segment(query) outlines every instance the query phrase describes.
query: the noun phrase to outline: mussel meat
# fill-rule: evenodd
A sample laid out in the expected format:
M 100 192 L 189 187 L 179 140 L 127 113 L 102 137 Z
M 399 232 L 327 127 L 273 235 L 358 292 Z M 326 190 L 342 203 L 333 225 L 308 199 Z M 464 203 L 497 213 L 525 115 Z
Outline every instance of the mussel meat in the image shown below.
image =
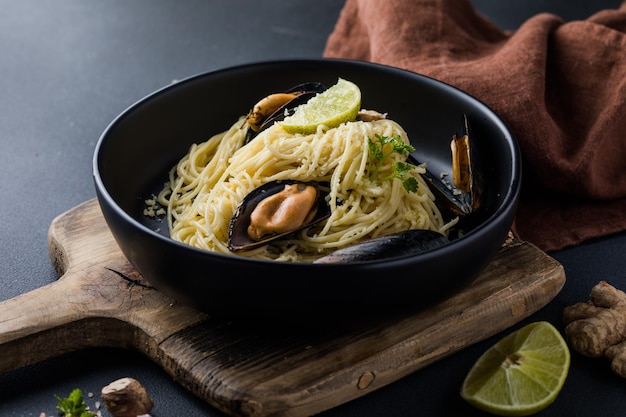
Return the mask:
M 421 229 L 412 229 L 398 233 L 370 239 L 366 241 L 337 250 L 313 262 L 318 264 L 337 263 L 345 263 L 387 259 L 398 257 L 413 255 L 437 248 L 449 242 L 449 239 L 445 235 L 431 230 Z
M 279 180 L 267 183 L 257 188 L 247 195 L 238 207 L 229 224 L 229 235 L 228 246 L 231 251 L 240 251 L 253 249 L 313 225 L 330 217 L 330 207 L 326 199 L 328 188 L 323 184 L 308 182 L 302 182 L 291 180 Z
M 283 92 L 270 94 L 256 103 L 246 116 L 246 121 L 248 125 L 248 129 L 246 135 L 245 143 L 249 142 L 259 133 L 277 121 L 280 121 L 292 114 L 298 106 L 305 103 L 311 98 L 317 94 L 326 90 L 327 88 L 324 84 L 317 82 L 310 82 L 297 85 Z

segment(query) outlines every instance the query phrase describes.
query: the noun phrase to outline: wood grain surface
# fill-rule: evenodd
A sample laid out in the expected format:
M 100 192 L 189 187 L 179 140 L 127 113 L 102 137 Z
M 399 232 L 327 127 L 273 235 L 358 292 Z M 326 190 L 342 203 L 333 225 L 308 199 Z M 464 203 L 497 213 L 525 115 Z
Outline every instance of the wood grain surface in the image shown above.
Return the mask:
M 438 303 L 416 311 L 364 322 L 298 326 L 294 323 L 219 319 L 174 302 L 150 286 L 125 259 L 110 233 L 94 198 L 58 216 L 52 223 L 48 233 L 50 258 L 61 278 L 48 285 L 0 303 L 0 373 L 12 370 L 68 352 L 90 347 L 119 347 L 139 350 L 157 363 L 181 385 L 216 408 L 232 416 L 309 416 L 364 395 L 511 326 L 538 310 L 555 297 L 566 281 L 563 266 L 529 243 L 514 240 L 506 243 L 484 272 L 467 287 Z

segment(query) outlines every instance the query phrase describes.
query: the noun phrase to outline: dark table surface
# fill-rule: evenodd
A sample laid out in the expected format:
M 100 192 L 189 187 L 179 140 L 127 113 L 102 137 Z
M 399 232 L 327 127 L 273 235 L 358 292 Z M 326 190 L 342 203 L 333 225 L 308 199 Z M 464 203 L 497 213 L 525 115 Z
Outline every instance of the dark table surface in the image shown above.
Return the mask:
M 300 57 L 320 57 L 343 4 L 343 0 L 289 1 L 277 0 L 255 1 L 238 0 L 222 1 L 109 0 L 105 1 L 62 0 L 58 1 L 0 0 L 0 302 L 53 282 L 58 278 L 48 258 L 47 233 L 51 220 L 68 209 L 95 197 L 91 174 L 92 153 L 100 134 L 117 114 L 149 93 L 176 80 L 215 69 L 261 60 Z M 626 232 L 549 254 L 563 264 L 568 280 L 559 295 L 543 309 L 511 328 L 363 397 L 322 413 L 326 416 L 405 416 L 484 415 L 463 402 L 458 393 L 463 377 L 480 354 L 504 334 L 531 321 L 547 320 L 562 328 L 561 314 L 563 307 L 588 298 L 589 289 L 601 279 L 626 289 Z M 93 406 L 103 386 L 120 377 L 131 376 L 141 381 L 155 400 L 154 416 L 223 416 L 223 414 L 183 389 L 149 359 L 134 351 L 101 348 L 80 351 L 0 375 L 0 413 L 1 417 L 57 415 L 55 395 L 66 396 L 74 387 L 96 395 L 86 400 Z M 607 361 L 587 359 L 573 352 L 570 374 L 556 402 L 539 415 L 548 416 L 624 416 L 626 412 L 626 381 L 611 373 Z M 585 19 L 598 10 L 618 7 L 620 1 L 546 0 L 474 0 L 475 7 L 504 29 L 513 29 L 537 12 L 553 12 L 567 21 Z

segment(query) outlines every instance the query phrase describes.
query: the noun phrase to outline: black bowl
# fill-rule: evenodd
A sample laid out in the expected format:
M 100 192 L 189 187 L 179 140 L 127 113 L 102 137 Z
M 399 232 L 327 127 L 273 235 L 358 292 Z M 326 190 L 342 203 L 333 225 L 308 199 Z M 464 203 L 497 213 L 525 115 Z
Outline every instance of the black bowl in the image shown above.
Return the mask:
M 195 76 L 166 87 L 137 102 L 116 118 L 103 133 L 95 149 L 93 172 L 98 199 L 109 228 L 124 254 L 142 276 L 160 291 L 180 302 L 211 313 L 297 316 L 301 314 L 316 315 L 331 311 L 380 314 L 391 309 L 424 305 L 461 288 L 476 278 L 501 247 L 512 224 L 520 190 L 521 168 L 518 146 L 512 134 L 498 116 L 484 104 L 462 91 L 434 79 L 396 68 L 357 61 L 321 59 L 262 62 L 228 68 Z M 463 236 L 440 248 L 409 257 L 350 264 L 311 264 L 264 261 L 214 253 L 187 246 L 168 238 L 165 224 L 156 225 L 142 213 L 144 200 L 161 188 L 169 170 L 188 150 L 189 146 L 228 128 L 262 96 L 305 82 L 319 81 L 332 86 L 340 77 L 353 81 L 362 89 L 362 107 L 387 113 L 406 129 L 416 149 L 415 156 L 434 172 L 449 171 L 450 159 L 449 140 L 460 125 L 464 113 L 471 122 L 472 136 L 480 153 L 485 177 L 484 204 L 477 216 L 479 220 Z

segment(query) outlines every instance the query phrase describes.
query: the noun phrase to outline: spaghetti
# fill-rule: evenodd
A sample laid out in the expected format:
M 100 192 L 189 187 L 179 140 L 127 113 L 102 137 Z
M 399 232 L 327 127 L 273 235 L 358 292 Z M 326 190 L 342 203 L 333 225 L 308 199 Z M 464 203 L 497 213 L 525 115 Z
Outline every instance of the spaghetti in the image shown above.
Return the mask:
M 156 200 L 165 208 L 171 238 L 195 247 L 228 254 L 228 232 L 230 219 L 245 196 L 260 185 L 275 180 L 290 180 L 324 182 L 330 184 L 329 199 L 331 214 L 327 221 L 300 231 L 285 239 L 248 251 L 236 253 L 241 256 L 284 261 L 310 262 L 332 251 L 372 237 L 391 234 L 410 229 L 430 229 L 444 233 L 451 224 L 445 222 L 434 201 L 434 197 L 421 175 L 426 170 L 421 166 L 414 167 L 408 174 L 416 178 L 418 186 L 416 192 L 407 192 L 399 179 L 379 181 L 368 176 L 369 151 L 368 138 L 398 135 L 408 144 L 407 134 L 398 123 L 390 119 L 346 122 L 332 129 L 320 125 L 315 133 L 308 135 L 286 133 L 277 123 L 259 133 L 252 141 L 244 145 L 246 125 L 241 118 L 229 129 L 212 137 L 205 142 L 192 145 L 189 151 L 169 173 L 169 180 Z M 380 173 L 391 170 L 393 162 L 405 160 L 405 155 L 391 154 L 380 167 Z

